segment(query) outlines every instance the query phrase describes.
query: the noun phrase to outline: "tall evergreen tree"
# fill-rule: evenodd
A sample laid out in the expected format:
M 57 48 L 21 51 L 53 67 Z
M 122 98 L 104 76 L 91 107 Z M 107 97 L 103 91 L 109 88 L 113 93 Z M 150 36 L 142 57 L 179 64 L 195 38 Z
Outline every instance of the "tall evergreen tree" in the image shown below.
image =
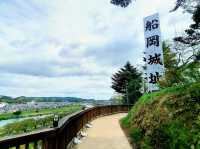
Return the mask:
M 128 86 L 127 89 L 127 94 L 124 94 L 126 95 L 122 98 L 125 99 L 122 101 L 126 104 L 134 104 L 139 98 L 142 94 L 141 91 L 142 86 L 142 82 L 141 78 L 137 78 L 139 79 L 133 79 L 126 85 Z M 128 93 L 128 97 L 127 99 L 127 95 Z
M 133 97 L 136 95 L 133 95 L 135 91 L 136 94 L 137 92 L 137 95 L 141 95 L 140 91 L 142 79 L 141 74 L 135 67 L 130 64 L 130 62 L 127 62 L 124 67 L 120 69 L 117 73 L 113 74 L 112 79 L 112 85 L 111 87 L 118 93 L 122 94 L 124 97 L 124 103 L 127 103 L 125 95 L 127 95 L 126 94 L 128 90 L 129 96 L 128 94 L 130 101 L 129 100 L 129 104 L 131 100 L 132 101 L 134 101 L 136 97 Z M 132 96 L 131 95 L 132 93 Z M 134 102 L 131 102 L 132 103 Z

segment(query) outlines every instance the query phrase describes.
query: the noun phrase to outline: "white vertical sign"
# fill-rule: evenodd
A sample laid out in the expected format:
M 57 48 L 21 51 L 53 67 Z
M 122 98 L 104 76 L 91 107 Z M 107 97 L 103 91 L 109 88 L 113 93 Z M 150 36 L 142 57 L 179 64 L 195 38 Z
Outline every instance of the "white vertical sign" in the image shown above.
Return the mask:
M 155 14 L 144 18 L 144 27 L 145 45 L 145 60 L 147 68 L 147 72 L 146 70 L 147 76 L 147 81 L 148 91 L 154 91 L 159 89 L 157 85 L 157 83 L 159 80 L 164 74 L 164 68 L 163 53 L 162 44 L 160 27 L 159 14 L 157 13 Z

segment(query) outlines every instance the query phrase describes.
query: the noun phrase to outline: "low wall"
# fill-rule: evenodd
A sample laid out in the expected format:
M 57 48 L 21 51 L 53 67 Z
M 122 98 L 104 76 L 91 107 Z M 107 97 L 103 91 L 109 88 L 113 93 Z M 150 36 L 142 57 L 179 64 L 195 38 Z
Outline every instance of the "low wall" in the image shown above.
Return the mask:
M 30 149 L 28 148 L 39 149 L 65 149 L 68 145 L 82 128 L 89 122 L 94 119 L 100 116 L 108 115 L 118 113 L 126 112 L 130 109 L 131 105 L 110 105 L 108 106 L 99 106 L 84 110 L 77 112 L 63 118 L 59 121 L 58 127 L 45 129 L 39 131 L 35 131 L 33 132 L 6 138 L 0 139 L 0 149 L 8 149 L 12 148 L 20 149 L 20 147 L 24 149 Z

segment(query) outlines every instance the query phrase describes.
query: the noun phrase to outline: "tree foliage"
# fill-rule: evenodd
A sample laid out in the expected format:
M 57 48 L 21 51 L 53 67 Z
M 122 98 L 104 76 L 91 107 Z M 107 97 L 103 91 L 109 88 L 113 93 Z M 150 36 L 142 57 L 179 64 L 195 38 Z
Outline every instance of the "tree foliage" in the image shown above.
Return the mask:
M 196 8 L 200 3 L 200 1 L 198 0 L 176 0 L 175 7 L 170 11 L 172 12 L 178 10 L 180 7 L 184 9 L 186 12 L 193 13 Z
M 185 9 L 186 11 L 191 12 L 195 9 L 196 5 L 200 2 L 197 0 L 176 0 L 175 6 L 174 7 L 171 11 L 171 12 L 175 11 L 181 7 Z M 115 5 L 120 6 L 124 8 L 128 6 L 129 6 L 129 4 L 134 0 L 111 0 L 111 3 Z
M 177 42 L 181 43 L 188 47 L 193 47 L 195 50 L 195 46 L 200 44 L 200 4 L 195 11 L 194 10 L 193 16 L 192 18 L 194 23 L 190 25 L 189 29 L 187 29 L 185 30 L 185 34 L 182 36 L 176 37 L 175 36 L 174 41 Z
M 200 4 L 193 13 L 193 18 L 192 16 L 193 22 L 194 23 L 190 25 L 189 29 L 186 29 L 184 35 L 176 37 L 174 39 L 175 44 L 180 48 L 181 46 L 181 50 L 179 51 L 183 52 L 183 50 L 186 50 L 186 52 L 181 55 L 188 55 L 187 60 L 185 57 L 185 62 L 182 62 L 186 64 L 190 62 L 191 62 L 191 60 L 199 61 L 200 59 L 199 54 L 200 56 L 200 51 L 199 47 L 200 41 Z M 189 53 L 191 54 L 188 54 Z M 182 59 L 183 61 L 183 58 Z
M 195 11 L 193 11 L 193 22 L 190 26 L 189 29 L 186 29 L 183 35 L 174 38 L 173 46 L 169 47 L 171 46 L 166 47 L 166 45 L 163 45 L 165 66 L 166 70 L 165 76 L 160 82 L 161 87 L 169 87 L 173 85 L 180 84 L 182 84 L 194 82 L 198 82 L 200 79 L 200 47 L 199 49 L 200 41 L 200 5 L 196 7 Z M 170 51 L 170 48 L 173 48 L 173 52 Z M 187 6 L 191 8 L 189 4 Z M 187 2 L 189 1 L 184 1 Z
M 137 70 L 137 69 L 132 66 L 128 61 L 124 66 L 124 67 L 120 69 L 117 73 L 113 74 L 112 79 L 112 85 L 111 87 L 118 93 L 125 94 L 126 92 L 126 83 L 128 83 L 132 80 L 135 79 L 139 79 L 141 75 Z
M 139 98 L 142 94 L 140 90 L 142 86 L 142 85 L 141 81 L 142 82 L 140 78 L 136 79 L 134 79 L 129 82 L 128 85 L 127 89 L 128 97 L 127 99 L 127 95 L 124 96 L 124 103 L 129 104 L 129 103 L 134 104 Z M 126 100 L 128 99 L 128 101 Z
M 111 3 L 115 5 L 123 7 L 127 7 L 132 1 L 133 0 L 111 0 Z
M 160 87 L 171 87 L 172 85 L 180 83 L 182 79 L 179 71 L 178 70 L 178 66 L 179 68 L 178 63 L 176 53 L 172 52 L 170 48 L 170 45 L 168 43 L 164 42 L 163 43 L 163 53 L 164 57 L 165 71 L 165 75 L 159 82 Z
M 114 104 L 118 105 L 123 104 L 123 96 L 118 94 L 113 96 L 112 96 L 110 100 L 112 103 L 112 104 L 116 105 Z
M 22 113 L 21 112 L 19 109 L 18 111 L 14 111 L 13 114 L 18 116 Z
M 112 85 L 111 87 L 118 93 L 122 94 L 124 98 L 124 103 L 126 103 L 129 101 L 126 101 L 126 93 L 128 89 L 129 96 L 128 94 L 130 100 L 129 103 L 134 103 L 135 98 L 136 98 L 140 95 L 141 95 L 140 91 L 139 91 L 141 87 L 142 78 L 141 77 L 141 73 L 128 62 L 127 62 L 124 67 L 120 69 L 117 73 L 113 74 L 112 79 Z
M 189 29 L 186 29 L 184 35 L 177 37 L 174 38 L 174 42 L 176 46 L 175 49 L 177 52 L 179 64 L 179 70 L 181 70 L 184 77 L 184 82 L 195 82 L 200 80 L 200 47 L 199 49 L 200 41 L 200 5 L 198 5 L 192 14 L 193 24 L 190 25 Z
M 188 83 L 197 82 L 200 80 L 200 65 L 199 61 L 191 59 L 191 56 L 187 56 L 187 55 L 188 49 L 184 47 L 179 45 L 180 46 L 176 47 L 177 49 L 172 52 L 170 45 L 169 45 L 165 43 L 163 45 L 164 60 L 165 68 L 165 75 L 159 82 L 160 87 L 162 88 L 169 87 L 180 84 L 184 84 Z

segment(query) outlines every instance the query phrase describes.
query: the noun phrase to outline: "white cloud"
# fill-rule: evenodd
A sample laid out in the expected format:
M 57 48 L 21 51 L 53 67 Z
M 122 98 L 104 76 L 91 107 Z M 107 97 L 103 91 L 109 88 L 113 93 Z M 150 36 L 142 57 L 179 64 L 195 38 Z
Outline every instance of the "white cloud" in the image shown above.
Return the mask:
M 161 26 L 163 38 L 170 39 L 177 33 L 179 33 L 191 23 L 190 16 L 179 11 L 170 14 L 169 11 L 174 5 L 174 1 L 166 0 L 153 0 L 150 2 L 146 0 L 139 0 L 133 3 L 126 9 L 117 7 L 110 4 L 109 0 L 29 0 L 9 0 L 0 2 L 0 46 L 1 51 L 0 56 L 0 93 L 15 96 L 25 95 L 30 96 L 78 96 L 88 98 L 107 99 L 112 95 L 113 91 L 110 87 L 111 83 L 110 76 L 120 67 L 129 59 L 134 65 L 140 64 L 142 60 L 142 52 L 144 48 L 143 33 L 143 17 L 158 12 L 160 13 L 162 26 Z

